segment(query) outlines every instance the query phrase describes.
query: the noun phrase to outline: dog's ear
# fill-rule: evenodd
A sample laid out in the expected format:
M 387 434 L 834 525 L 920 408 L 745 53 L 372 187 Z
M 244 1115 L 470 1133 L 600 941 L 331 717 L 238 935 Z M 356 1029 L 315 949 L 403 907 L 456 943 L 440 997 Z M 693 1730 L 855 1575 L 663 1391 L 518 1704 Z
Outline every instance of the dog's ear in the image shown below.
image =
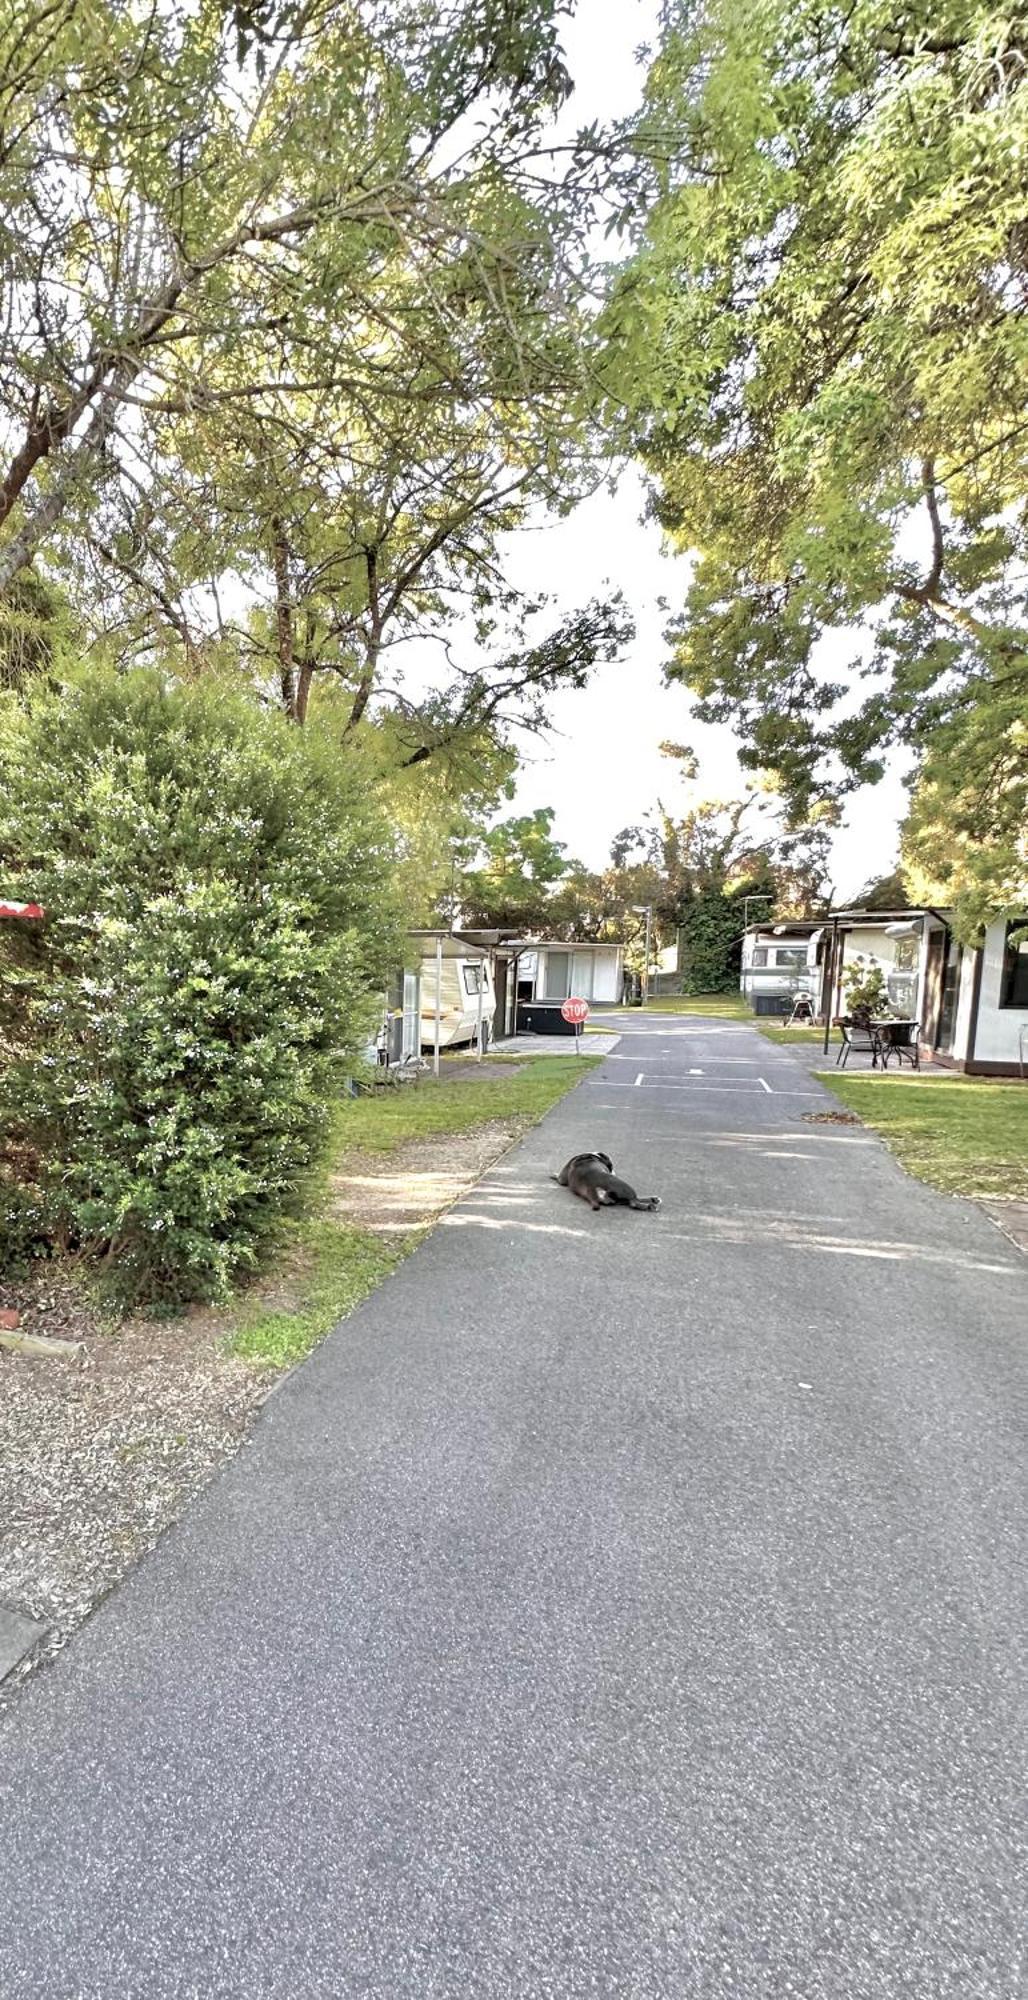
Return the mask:
M 596 1157 L 600 1159 L 609 1172 L 613 1173 L 613 1165 L 612 1161 L 607 1155 L 600 1153 Z

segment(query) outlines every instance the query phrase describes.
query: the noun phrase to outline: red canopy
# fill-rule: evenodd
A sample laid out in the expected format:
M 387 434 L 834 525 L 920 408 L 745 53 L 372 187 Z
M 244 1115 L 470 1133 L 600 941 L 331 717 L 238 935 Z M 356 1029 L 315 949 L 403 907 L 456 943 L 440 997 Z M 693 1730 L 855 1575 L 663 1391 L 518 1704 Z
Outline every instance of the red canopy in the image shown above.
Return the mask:
M 19 903 L 0 901 L 0 918 L 6 917 L 28 919 L 41 919 L 46 915 L 43 907 L 34 903 Z

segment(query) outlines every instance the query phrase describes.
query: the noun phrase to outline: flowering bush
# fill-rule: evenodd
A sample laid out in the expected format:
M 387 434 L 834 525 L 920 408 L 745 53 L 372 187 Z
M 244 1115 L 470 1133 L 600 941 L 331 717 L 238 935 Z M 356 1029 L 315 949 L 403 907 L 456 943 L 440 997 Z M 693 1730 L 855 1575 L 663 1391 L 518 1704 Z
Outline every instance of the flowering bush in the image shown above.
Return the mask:
M 77 678 L 62 689 L 42 689 L 8 715 L 0 740 L 0 893 L 45 905 L 46 925 L 10 968 L 6 1065 L 0 1056 L 0 1126 L 9 1158 L 33 1160 L 33 1203 L 54 1242 L 102 1262 L 107 1282 L 125 1300 L 222 1296 L 239 1266 L 252 1263 L 277 1216 L 300 1201 L 305 1178 L 318 1161 L 341 1066 L 360 1047 L 398 940 L 387 835 L 354 763 L 218 682 L 171 686 L 154 672 Z
M 850 1017 L 859 1024 L 867 1025 L 874 1019 L 888 1012 L 890 1006 L 884 972 L 873 962 L 869 964 L 859 954 L 845 971 L 844 980 L 847 1007 Z

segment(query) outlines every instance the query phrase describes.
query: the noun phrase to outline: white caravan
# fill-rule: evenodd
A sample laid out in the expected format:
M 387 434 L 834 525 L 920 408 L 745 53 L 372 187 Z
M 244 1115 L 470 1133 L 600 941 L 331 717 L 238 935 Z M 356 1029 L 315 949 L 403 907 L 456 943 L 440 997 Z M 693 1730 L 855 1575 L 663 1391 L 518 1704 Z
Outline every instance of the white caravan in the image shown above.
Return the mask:
M 424 937 L 421 967 L 421 1041 L 423 1050 L 433 1051 L 436 1045 L 437 987 L 440 1001 L 438 1046 L 442 1049 L 475 1043 L 480 1019 L 484 1046 L 492 1037 L 496 1000 L 489 958 L 462 939 L 451 935 L 441 938 L 441 955 L 437 961 L 436 944 Z

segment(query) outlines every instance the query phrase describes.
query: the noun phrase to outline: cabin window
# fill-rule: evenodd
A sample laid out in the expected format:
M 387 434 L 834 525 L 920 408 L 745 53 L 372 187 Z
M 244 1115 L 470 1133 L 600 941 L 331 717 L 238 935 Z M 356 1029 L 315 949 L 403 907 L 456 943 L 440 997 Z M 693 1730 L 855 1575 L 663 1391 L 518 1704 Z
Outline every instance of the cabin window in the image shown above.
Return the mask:
M 570 988 L 571 954 L 565 951 L 550 951 L 547 956 L 546 971 L 546 998 L 562 1000 L 568 997 Z
M 768 948 L 765 946 L 754 946 L 750 963 L 754 967 L 763 967 L 768 965 Z
M 466 994 L 476 997 L 480 990 L 487 991 L 484 963 L 475 963 L 465 963 L 463 967 L 463 977 Z
M 1005 938 L 1004 965 L 999 1004 L 1003 1008 L 1028 1010 L 1028 936 L 1022 935 L 1015 941 L 1015 934 L 1026 930 L 1026 922 L 1022 920 L 1007 925 Z
M 806 964 L 806 947 L 777 947 L 775 954 L 775 963 L 778 967 L 795 968 L 804 968 Z

